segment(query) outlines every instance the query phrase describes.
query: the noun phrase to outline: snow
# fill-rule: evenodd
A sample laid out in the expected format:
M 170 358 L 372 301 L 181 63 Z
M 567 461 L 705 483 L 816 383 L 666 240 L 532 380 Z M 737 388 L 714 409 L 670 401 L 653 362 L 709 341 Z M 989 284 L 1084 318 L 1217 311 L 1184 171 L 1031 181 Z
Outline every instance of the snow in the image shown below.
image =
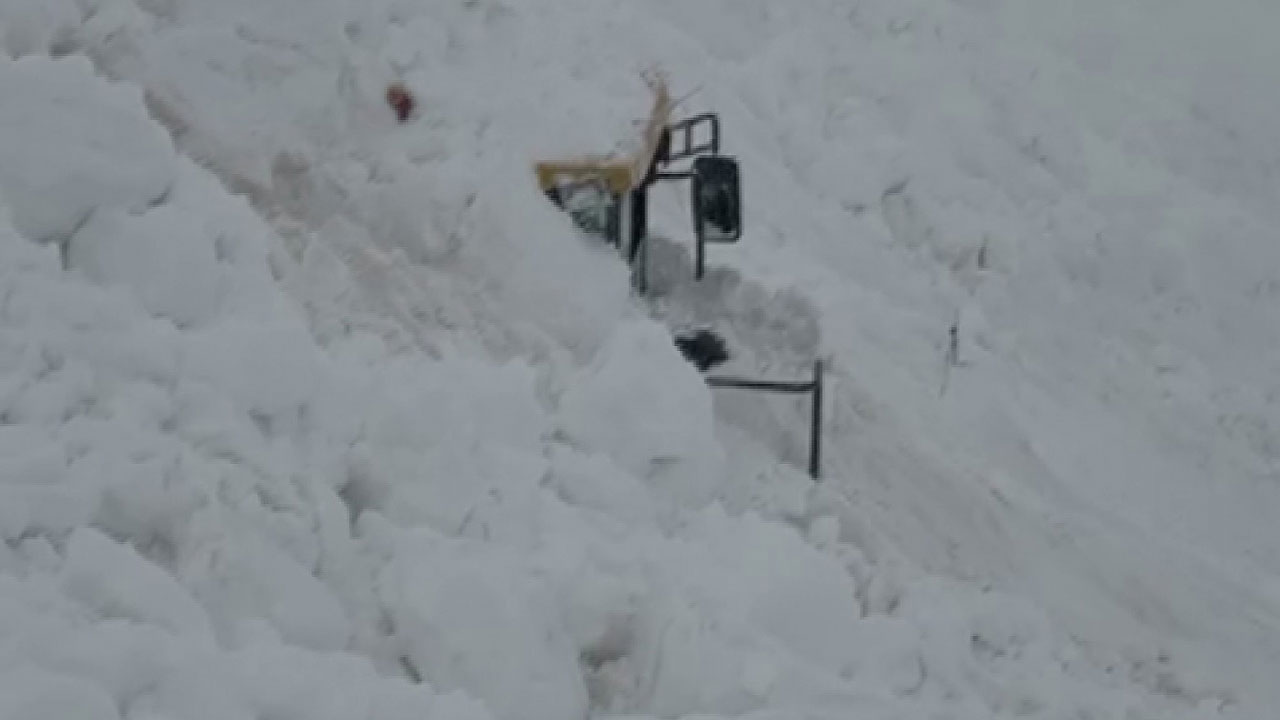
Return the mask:
M 173 577 L 140 556 L 130 547 L 120 545 L 96 530 L 82 527 L 73 531 L 67 540 L 62 587 L 67 596 L 90 608 L 103 618 L 122 618 L 145 624 L 155 625 L 177 635 L 192 635 L 201 640 L 212 640 L 213 635 L 205 612 L 176 581 Z
M 548 588 L 516 558 L 464 540 L 413 543 L 403 554 L 413 560 L 394 564 L 393 577 L 378 583 L 407 660 L 418 672 L 443 690 L 463 689 L 487 700 L 494 713 L 502 717 L 527 717 L 542 720 L 586 715 L 587 693 L 571 639 L 565 631 Z
M 0 701 L 0 709 L 6 717 L 23 718 L 46 717 L 89 718 L 119 718 L 118 714 L 109 696 L 98 687 L 77 678 L 27 670 L 13 673 L 0 688 L 5 699 Z
M 92 64 L 80 56 L 56 61 L 31 56 L 8 64 L 0 75 L 0 92 L 6 96 L 30 98 L 30 102 L 6 102 L 0 113 L 0 122 L 8 131 L 0 148 L 0 178 L 18 231 L 35 240 L 64 240 L 89 219 L 93 210 L 113 208 L 136 212 L 161 198 L 172 181 L 174 150 L 164 131 L 149 120 L 137 87 L 108 86 L 95 78 Z M 64 159 L 72 153 L 80 159 L 69 166 Z
M 697 508 L 709 500 L 723 473 L 715 435 L 711 397 L 699 379 L 688 371 L 683 359 L 672 351 L 671 337 L 664 328 L 646 320 L 621 323 L 581 376 L 573 378 L 559 403 L 569 441 L 606 453 L 624 470 L 645 480 L 660 496 L 672 500 L 677 508 Z M 667 419 L 656 423 L 653 418 Z
M 400 719 L 908 718 L 1271 718 L 1279 701 L 1280 601 L 1276 292 L 1280 104 L 1270 98 L 1276 9 L 1257 0 L 1227 3 L 857 2 L 547 0 L 532 7 L 495 1 L 0 0 L 0 537 L 0 719 Z M 720 111 L 726 149 L 743 163 L 746 230 L 740 245 L 712 247 L 705 281 L 691 281 L 685 186 L 660 186 L 652 192 L 651 299 L 637 299 L 616 252 L 581 234 L 535 188 L 533 160 L 623 148 L 648 109 L 647 71 L 664 69 L 683 112 Z M 730 342 L 725 374 L 800 380 L 820 356 L 829 367 L 822 483 L 804 476 L 808 409 L 802 398 L 710 390 L 671 344 L 671 330 L 710 325 Z M 417 95 L 416 116 L 398 125 L 382 94 L 396 80 Z M 958 362 L 946 362 L 954 323 Z

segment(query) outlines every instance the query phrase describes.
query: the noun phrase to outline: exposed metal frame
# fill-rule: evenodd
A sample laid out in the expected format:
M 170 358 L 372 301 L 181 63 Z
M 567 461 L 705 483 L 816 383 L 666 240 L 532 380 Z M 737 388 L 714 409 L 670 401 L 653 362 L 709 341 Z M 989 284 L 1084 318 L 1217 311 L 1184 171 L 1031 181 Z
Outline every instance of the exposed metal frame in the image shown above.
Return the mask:
M 633 203 L 643 208 L 647 206 L 647 193 L 650 186 L 658 182 L 694 180 L 696 176 L 692 170 L 675 171 L 659 170 L 679 160 L 697 157 L 701 155 L 719 155 L 720 143 L 720 121 L 717 113 L 703 113 L 668 125 L 659 140 L 650 169 L 638 186 L 630 193 Z M 701 223 L 694 221 L 695 253 L 694 271 L 695 279 L 702 280 L 705 274 L 706 241 Z M 645 243 L 647 214 L 642 210 L 631 228 L 631 246 Z M 695 130 L 702 125 L 710 125 L 710 139 L 702 143 L 695 142 Z M 647 268 L 642 265 L 636 272 L 638 276 L 637 288 L 643 294 L 647 288 Z M 683 141 L 677 150 L 672 138 L 679 134 Z M 633 250 L 631 257 L 636 257 Z
M 821 479 L 821 440 L 822 436 L 824 368 L 822 360 L 815 360 L 812 380 L 806 381 L 766 381 L 729 377 L 709 377 L 705 379 L 707 385 L 713 388 L 737 389 L 794 394 L 811 393 L 811 417 L 808 473 L 815 482 Z

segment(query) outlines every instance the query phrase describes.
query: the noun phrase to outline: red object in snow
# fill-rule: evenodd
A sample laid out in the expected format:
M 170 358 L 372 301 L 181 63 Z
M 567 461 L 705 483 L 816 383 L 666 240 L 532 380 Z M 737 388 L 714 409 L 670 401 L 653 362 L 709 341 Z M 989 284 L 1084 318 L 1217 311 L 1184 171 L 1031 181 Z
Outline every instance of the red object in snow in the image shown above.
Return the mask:
M 386 92 L 386 100 L 396 114 L 398 122 L 404 123 L 412 116 L 416 103 L 414 96 L 401 83 L 396 83 L 389 86 Z

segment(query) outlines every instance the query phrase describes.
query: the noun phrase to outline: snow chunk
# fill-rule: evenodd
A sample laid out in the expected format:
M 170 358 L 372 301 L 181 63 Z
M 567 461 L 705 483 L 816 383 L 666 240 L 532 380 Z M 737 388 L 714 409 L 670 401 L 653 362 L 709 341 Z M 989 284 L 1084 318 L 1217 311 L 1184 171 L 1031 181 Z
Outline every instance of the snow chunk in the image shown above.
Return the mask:
M 173 577 L 137 554 L 132 548 L 119 544 L 92 528 L 82 527 L 73 532 L 68 544 L 66 564 L 63 571 L 62 583 L 66 592 L 106 617 L 124 617 L 138 621 L 155 623 L 175 633 L 212 641 L 213 635 L 206 613 Z
M 739 519 L 727 517 L 717 510 L 710 510 L 674 554 L 685 560 L 672 566 L 674 575 L 701 597 L 710 598 L 721 607 L 720 618 L 736 620 L 764 630 L 797 655 L 839 673 L 855 654 L 856 627 L 860 611 L 855 586 L 838 559 L 809 546 L 794 529 L 780 523 L 767 521 L 751 513 Z
M 69 256 L 71 266 L 83 271 L 97 283 L 129 286 L 149 311 L 183 326 L 205 321 L 217 311 L 227 284 L 215 252 L 216 230 L 193 221 L 188 212 L 170 207 L 161 207 L 140 215 L 133 215 L 114 208 L 95 212 L 71 240 Z
M 554 720 L 587 716 L 587 690 L 577 664 L 577 652 L 566 629 L 554 620 L 557 616 L 547 588 L 513 555 L 504 554 L 493 547 L 460 541 L 430 538 L 404 551 L 383 577 L 379 588 L 409 660 L 430 683 L 444 690 L 461 688 L 485 701 L 497 717 L 507 720 Z
M 66 460 L 45 430 L 36 427 L 8 425 L 0 427 L 0 478 L 7 482 L 19 482 L 27 484 L 50 484 L 56 482 L 62 477 Z
M 91 496 L 72 488 L 60 486 L 34 486 L 18 484 L 0 484 L 0 538 L 12 541 L 29 534 L 54 533 L 65 532 L 88 521 L 94 511 L 94 501 Z
M 0 140 L 0 187 L 9 199 L 17 231 L 36 241 L 66 240 L 96 207 L 113 207 L 136 212 L 163 197 L 173 178 L 176 154 L 168 137 L 147 115 L 139 90 L 110 84 L 95 75 L 89 61 L 80 57 L 52 60 L 35 56 L 0 65 Z
M 46 720 L 54 718 L 61 720 L 117 720 L 119 715 L 110 696 L 100 688 L 77 678 L 26 668 L 11 672 L 0 673 L 0 718 L 7 720 Z
M 46 52 L 56 43 L 63 40 L 79 25 L 81 13 L 75 0 L 42 0 L 38 2 L 7 3 L 0 4 L 0 54 L 7 54 L 13 57 Z
M 243 528 L 230 535 L 212 523 L 226 519 L 205 515 L 192 522 L 203 538 L 186 558 L 182 572 L 183 578 L 209 608 L 220 631 L 231 644 L 237 645 L 279 640 L 318 651 L 337 651 L 345 648 L 351 632 L 349 619 L 332 592 L 305 567 L 285 552 L 256 533 Z
M 625 472 L 608 458 L 600 455 L 584 455 L 562 447 L 554 447 L 552 451 L 552 483 L 562 499 L 575 506 L 597 510 L 620 520 L 642 526 L 653 524 L 656 520 L 652 499 L 643 485 L 632 475 Z
M 261 318 L 228 319 L 190 338 L 190 373 L 220 389 L 238 409 L 247 411 L 259 419 L 268 435 L 277 431 L 271 423 L 294 422 L 321 382 L 321 361 L 313 351 L 305 328 L 298 319 L 278 312 L 265 313 Z
M 344 492 L 357 510 L 372 506 L 393 520 L 406 524 L 428 523 L 446 533 L 458 532 L 471 521 L 505 507 L 512 531 L 524 524 L 529 504 L 546 469 L 541 438 L 548 423 L 536 396 L 536 375 L 530 366 L 515 362 L 501 365 L 458 359 L 429 364 L 415 363 L 388 367 L 377 407 L 372 408 L 362 427 L 366 439 L 351 454 L 351 478 Z
M 681 505 L 705 503 L 723 462 L 722 451 L 714 432 L 715 425 L 710 395 L 698 376 L 679 355 L 664 328 L 649 321 L 632 321 L 622 324 L 583 375 L 562 397 L 561 406 L 564 425 L 574 439 L 613 457 L 624 469 L 658 484 L 667 496 Z
M 5 196 L 3 183 L 0 183 L 0 273 L 8 274 L 23 271 L 31 271 L 35 273 L 47 273 L 57 269 L 58 259 L 52 249 L 35 245 L 22 237 L 15 229 L 11 211 Z
M 876 687 L 895 694 L 907 694 L 916 690 L 925 682 L 925 668 L 920 649 L 923 642 L 918 629 L 913 625 L 901 619 L 883 615 L 871 615 L 857 623 L 850 649 L 858 656 L 845 672 L 865 687 Z

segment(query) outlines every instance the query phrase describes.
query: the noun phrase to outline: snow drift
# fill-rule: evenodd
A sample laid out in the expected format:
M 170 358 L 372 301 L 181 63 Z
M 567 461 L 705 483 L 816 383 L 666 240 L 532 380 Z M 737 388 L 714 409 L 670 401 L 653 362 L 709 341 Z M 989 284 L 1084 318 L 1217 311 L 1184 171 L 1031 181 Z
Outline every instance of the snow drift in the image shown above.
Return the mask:
M 499 3 L 71 0 L 35 4 L 0 0 L 0 544 L 0 718 L 526 718 L 1269 717 L 1280 637 L 1277 510 L 1274 243 L 1275 107 L 1244 104 L 1214 74 L 1268 59 L 1266 42 L 1243 43 L 1218 65 L 1211 45 L 1193 82 L 1183 62 L 1143 65 L 1141 47 L 1168 57 L 1168 39 L 1139 33 L 1146 14 L 1116 10 L 1108 24 L 1057 21 L 1012 3 L 547 2 L 528 8 Z M 740 247 L 716 250 L 706 284 L 690 286 L 679 245 L 687 213 L 677 193 L 654 192 L 660 298 L 639 302 L 616 255 L 581 236 L 534 189 L 531 158 L 609 146 L 628 133 L 647 100 L 639 71 L 659 60 L 691 95 L 685 106 L 720 110 L 745 170 L 748 231 Z M 825 353 L 834 376 L 824 484 L 815 488 L 790 464 L 805 416 L 790 400 L 713 396 L 674 347 L 664 324 L 714 323 L 734 345 L 729 371 L 787 377 Z M 393 79 L 418 94 L 419 116 L 401 126 L 381 97 Z M 1178 37 L 1213 40 L 1222 18 L 1196 31 L 1205 11 L 1177 5 Z M 944 363 L 949 324 L 958 326 L 959 363 Z M 1259 28 L 1275 12 L 1237 0 Z

